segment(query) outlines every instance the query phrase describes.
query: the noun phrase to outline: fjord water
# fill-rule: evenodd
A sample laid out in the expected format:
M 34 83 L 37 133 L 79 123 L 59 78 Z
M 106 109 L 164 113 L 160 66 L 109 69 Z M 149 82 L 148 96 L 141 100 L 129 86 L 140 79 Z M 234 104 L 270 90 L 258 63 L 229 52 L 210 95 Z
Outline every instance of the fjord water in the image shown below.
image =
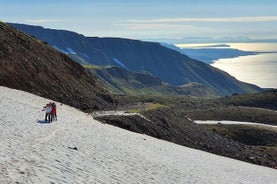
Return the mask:
M 277 88 L 277 43 L 226 43 L 232 48 L 242 50 L 244 51 L 263 52 L 256 55 L 250 55 L 237 57 L 233 58 L 223 59 L 214 60 L 214 61 L 211 65 L 224 71 L 225 71 L 239 80 L 257 85 L 264 88 Z M 190 47 L 197 47 L 216 45 L 214 44 L 189 44 Z
M 242 56 L 234 58 L 222 59 L 215 60 L 212 66 L 213 66 L 225 71 L 242 81 L 254 84 L 264 88 L 277 88 L 277 43 L 231 43 L 233 44 L 228 44 L 232 47 L 230 48 L 234 48 L 246 51 L 270 52 L 272 53 L 262 53 L 255 55 Z

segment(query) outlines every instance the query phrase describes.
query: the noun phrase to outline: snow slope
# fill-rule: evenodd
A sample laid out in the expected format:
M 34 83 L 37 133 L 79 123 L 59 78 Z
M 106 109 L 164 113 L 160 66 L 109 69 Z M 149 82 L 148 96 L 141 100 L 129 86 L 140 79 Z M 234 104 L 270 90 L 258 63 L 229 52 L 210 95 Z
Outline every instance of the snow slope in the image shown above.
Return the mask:
M 0 183 L 90 183 L 202 183 L 277 183 L 277 170 L 250 164 L 177 145 L 144 135 L 134 133 L 115 127 L 95 121 L 92 117 L 69 106 L 57 104 L 58 121 L 50 124 L 41 123 L 44 117 L 41 107 L 46 104 L 49 100 L 24 92 L 0 87 L 0 177 Z

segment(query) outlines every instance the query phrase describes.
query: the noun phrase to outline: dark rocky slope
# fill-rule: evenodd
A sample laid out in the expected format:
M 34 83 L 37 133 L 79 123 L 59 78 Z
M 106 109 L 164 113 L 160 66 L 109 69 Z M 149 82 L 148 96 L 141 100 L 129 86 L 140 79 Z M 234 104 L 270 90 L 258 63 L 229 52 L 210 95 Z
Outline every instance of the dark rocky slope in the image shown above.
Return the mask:
M 97 81 L 97 80 L 87 73 L 83 67 L 77 63 L 72 61 L 69 57 L 57 51 L 51 47 L 42 43 L 42 42 L 0 22 L 0 85 L 27 91 L 37 95 L 68 104 L 86 111 L 94 109 L 101 109 L 114 106 L 114 99 Z

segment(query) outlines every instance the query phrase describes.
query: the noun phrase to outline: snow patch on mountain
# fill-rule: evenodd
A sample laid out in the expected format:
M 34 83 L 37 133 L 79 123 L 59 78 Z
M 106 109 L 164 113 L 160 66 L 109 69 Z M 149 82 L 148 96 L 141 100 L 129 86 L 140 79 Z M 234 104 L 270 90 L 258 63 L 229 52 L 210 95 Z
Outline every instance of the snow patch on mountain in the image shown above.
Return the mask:
M 68 52 L 64 50 L 59 48 L 57 45 L 53 45 L 52 47 L 61 52 L 65 54 L 68 54 Z
M 114 62 L 123 68 L 127 69 L 128 71 L 128 68 L 119 60 L 115 58 L 112 58 Z
M 89 59 L 89 56 L 85 53 L 81 54 L 87 59 Z
M 74 55 L 78 54 L 71 48 L 68 47 L 66 48 L 69 53 L 72 54 L 76 54 Z
M 259 126 L 268 127 L 277 129 L 277 126 L 260 123 L 248 122 L 233 121 L 221 120 L 220 121 L 214 120 L 194 120 L 195 123 L 200 124 L 220 124 L 235 125 L 244 125 Z

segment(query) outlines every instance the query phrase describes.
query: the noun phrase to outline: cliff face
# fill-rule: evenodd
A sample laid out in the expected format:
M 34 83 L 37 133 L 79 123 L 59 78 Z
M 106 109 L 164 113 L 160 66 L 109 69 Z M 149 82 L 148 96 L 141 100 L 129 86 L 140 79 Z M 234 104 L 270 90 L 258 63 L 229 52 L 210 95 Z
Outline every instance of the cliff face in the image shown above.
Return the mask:
M 52 46 L 61 51 L 68 54 L 75 54 L 91 64 L 105 66 L 109 65 L 122 67 L 131 71 L 142 72 L 148 72 L 166 82 L 172 85 L 178 86 L 194 82 L 197 83 L 201 83 L 210 87 L 219 95 L 223 96 L 235 93 L 250 93 L 262 90 L 256 86 L 244 83 L 235 79 L 235 78 L 224 72 L 209 65 L 190 58 L 178 52 L 162 46 L 158 43 L 118 38 L 91 38 L 68 31 L 45 29 L 41 27 L 16 24 L 10 24 L 13 26 L 25 32 L 30 35 L 33 35 L 41 40 L 46 41 Z
M 77 63 L 72 61 L 69 57 L 57 51 L 48 45 L 36 39 L 14 29 L 0 22 L 0 85 L 22 90 L 71 105 L 86 111 L 113 106 L 114 102 L 113 98 L 97 81 L 97 80 L 87 73 L 83 67 Z

